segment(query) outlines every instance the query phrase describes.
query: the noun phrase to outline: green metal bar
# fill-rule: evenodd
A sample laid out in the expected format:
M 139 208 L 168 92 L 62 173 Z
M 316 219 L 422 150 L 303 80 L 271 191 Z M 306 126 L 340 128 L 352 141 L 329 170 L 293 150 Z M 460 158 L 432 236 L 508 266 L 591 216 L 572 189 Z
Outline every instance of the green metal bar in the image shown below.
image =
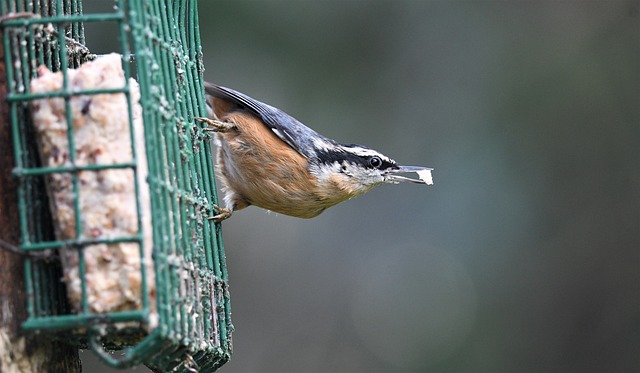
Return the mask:
M 9 103 L 9 117 L 12 129 L 12 135 L 14 155 L 14 159 L 18 167 L 23 167 L 22 140 L 20 136 L 22 132 L 19 126 L 18 109 L 16 103 Z M 26 211 L 26 188 L 23 182 L 18 183 L 18 204 L 20 224 L 20 236 L 21 242 L 29 242 L 28 225 Z M 11 58 L 12 54 L 11 41 L 9 32 L 3 32 L 3 42 L 5 54 L 5 64 L 7 76 L 7 87 L 10 93 L 15 89 L 15 84 L 16 78 L 14 72 L 14 65 Z M 27 292 L 33 293 L 32 283 L 28 283 Z M 33 311 L 33 304 L 30 302 L 29 306 Z M 27 269 L 27 263 L 25 263 L 25 269 Z
M 226 265 L 226 257 L 224 251 L 224 244 L 221 224 L 210 221 L 208 224 L 209 229 L 213 228 L 214 232 L 214 236 L 213 259 L 209 255 L 207 260 L 213 260 L 213 263 L 209 262 L 216 274 L 216 278 L 220 278 L 222 282 L 221 291 L 223 292 L 222 297 L 222 302 L 216 305 L 214 312 L 218 311 L 218 321 L 221 342 L 225 350 L 229 352 L 230 346 L 229 335 L 233 329 L 233 325 L 231 319 L 231 311 L 230 298 L 228 292 L 228 275 Z M 200 92 L 204 92 L 204 83 L 202 76 L 204 69 L 202 61 L 202 54 L 197 6 L 197 1 L 192 1 L 194 8 L 193 18 L 196 29 L 194 33 L 194 40 L 197 47 L 197 58 L 194 59 L 197 63 L 200 78 L 199 83 L 199 88 Z M 209 194 L 212 197 L 212 203 L 217 203 L 218 199 L 213 172 L 211 172 L 206 180 L 205 187 L 210 187 Z M 202 93 L 199 97 L 200 116 L 206 115 L 206 106 Z M 210 147 L 205 147 L 205 153 L 210 163 L 212 158 Z
M 176 200 L 183 199 L 194 205 L 195 205 L 202 209 L 208 210 L 210 207 L 210 203 L 205 194 L 201 196 L 190 195 L 185 192 L 178 187 L 168 182 L 163 179 L 156 177 L 149 177 L 150 181 L 156 184 L 157 187 L 164 189 L 173 196 L 171 197 Z M 204 216 L 208 217 L 210 212 L 206 210 L 206 214 Z
M 143 5 L 140 0 L 130 2 L 131 7 L 129 11 L 135 51 L 148 51 L 137 57 L 137 68 L 141 93 L 141 102 L 145 126 L 145 135 L 149 175 L 162 175 L 170 165 L 162 160 L 164 153 L 160 147 L 159 142 L 161 135 L 159 128 L 161 114 L 153 98 L 153 93 L 149 89 L 153 81 L 153 77 L 157 72 L 148 69 L 152 64 L 152 55 L 150 46 L 144 43 L 149 42 L 149 26 L 153 23 L 148 17 L 148 11 L 138 12 L 134 9 L 142 9 Z M 172 212 L 163 207 L 165 198 L 158 194 L 153 178 L 149 178 L 149 185 L 152 195 L 156 195 L 156 198 L 151 198 L 153 226 L 153 238 L 155 256 L 166 250 L 168 235 L 167 229 L 169 225 Z M 159 333 L 167 337 L 172 329 L 171 321 L 169 316 L 171 307 L 168 296 L 169 287 L 168 283 L 169 269 L 166 261 L 155 259 L 154 264 L 156 275 L 157 301 L 157 309 L 161 322 L 159 326 Z
M 82 23 L 79 23 L 79 28 L 78 26 L 77 34 L 74 35 L 73 38 L 83 44 L 85 43 L 85 38 L 84 27 Z M 83 15 L 83 1 L 81 0 L 76 3 L 75 1 L 74 4 L 77 4 L 76 13 L 76 14 Z M 86 21 L 81 21 L 84 22 L 88 22 Z
M 43 40 L 39 38 L 34 38 L 37 45 L 38 46 L 34 48 L 39 52 L 37 54 L 36 52 L 37 65 L 41 65 L 45 64 L 45 54 L 47 53 L 43 53 L 44 47 L 45 49 L 45 44 Z M 36 14 L 41 14 L 42 11 L 40 7 L 40 3 L 39 1 L 35 2 L 33 13 Z
M 32 66 L 31 71 L 35 71 L 35 64 L 37 60 L 36 54 L 35 39 L 36 39 L 35 34 L 38 31 L 33 29 L 35 28 L 29 28 L 28 48 L 29 54 L 28 60 L 30 65 Z M 33 12 L 33 9 L 29 9 L 29 11 Z
M 234 329 L 231 320 L 231 310 L 230 299 L 228 295 L 228 275 L 226 265 L 226 257 L 224 251 L 224 246 L 221 228 L 221 224 L 210 221 L 208 226 L 214 230 L 215 244 L 212 251 L 213 256 L 210 268 L 214 270 L 216 277 L 220 279 L 222 283 L 220 290 L 223 294 L 221 302 L 216 304 L 216 308 L 213 312 L 218 312 L 218 317 L 220 338 L 224 348 L 228 351 L 229 347 L 229 333 Z M 202 54 L 199 29 L 195 33 L 195 42 L 198 47 L 198 58 L 195 59 L 198 63 L 199 74 L 201 78 L 199 82 L 199 86 L 200 92 L 204 92 L 204 83 L 202 79 L 202 73 L 204 70 L 202 63 Z M 209 191 L 212 198 L 212 203 L 217 203 L 218 198 L 215 186 L 215 181 L 213 173 L 209 173 L 205 186 L 211 187 Z M 199 105 L 201 109 L 201 113 L 206 115 L 206 104 L 202 99 L 204 95 L 200 95 L 200 100 Z M 212 159 L 211 151 L 209 147 L 205 147 L 205 153 L 208 159 Z M 198 17 L 198 12 L 194 10 L 194 22 L 197 28 L 199 24 Z M 193 1 L 195 9 L 197 7 L 197 3 Z
M 123 23 L 125 19 L 124 14 L 122 10 L 125 5 L 120 1 L 118 5 L 118 12 L 122 15 L 122 19 L 118 23 L 118 28 L 120 36 L 120 50 L 123 56 L 122 65 L 125 81 L 126 92 L 128 128 L 130 133 L 132 162 L 138 166 L 138 159 L 136 143 L 137 143 L 136 134 L 134 128 L 133 112 L 132 111 L 133 105 L 131 97 L 131 88 L 129 84 L 130 72 L 130 67 L 128 62 L 125 58 L 131 54 L 125 29 L 125 25 Z M 149 294 L 147 280 L 146 261 L 144 249 L 145 248 L 144 233 L 144 227 L 142 223 L 142 215 L 140 199 L 140 194 L 139 175 L 140 169 L 137 167 L 134 170 L 134 185 L 138 234 L 143 239 L 138 244 L 140 258 L 141 284 L 141 293 L 143 309 L 148 311 L 149 307 Z
M 65 247 L 77 247 L 98 244 L 110 244 L 131 242 L 135 243 L 139 243 L 143 240 L 141 236 L 119 236 L 121 237 L 110 238 L 88 239 L 78 239 L 62 240 L 43 242 L 24 244 L 20 245 L 20 249 L 27 251 L 39 251 L 49 249 L 55 249 Z
M 28 315 L 37 315 L 42 313 L 38 296 L 36 296 L 40 290 L 40 280 L 37 275 L 37 270 L 39 263 L 37 259 L 25 258 L 24 266 L 25 272 L 24 278 L 26 283 L 27 305 Z
M 38 297 L 38 301 L 37 314 L 46 315 L 51 306 L 49 302 L 49 298 L 47 297 L 48 291 L 46 290 L 48 287 L 48 281 L 46 269 L 44 262 L 40 261 L 34 263 L 37 269 L 34 273 L 35 278 L 35 282 L 39 284 L 39 288 L 35 291 L 45 296 Z
M 75 40 L 79 40 L 78 26 L 79 22 L 71 22 L 70 25 L 71 31 L 71 38 Z M 70 14 L 78 14 L 77 3 L 78 2 L 73 1 L 69 4 L 70 8 Z
M 214 334 L 207 337 L 215 340 L 217 346 L 223 345 L 227 348 L 228 329 L 231 325 L 230 314 L 230 306 L 227 295 L 226 289 L 223 285 L 220 295 L 217 284 L 212 284 L 211 289 L 211 311 L 214 325 L 209 324 L 209 319 L 207 322 L 208 326 L 206 330 Z M 205 245 L 207 257 L 207 267 L 214 271 L 214 277 L 218 282 L 220 278 L 225 276 L 224 257 L 224 252 L 218 250 L 222 250 L 222 236 L 220 231 L 221 225 L 206 221 L 205 226 Z M 202 74 L 203 70 L 202 63 L 202 51 L 200 45 L 200 35 L 199 30 L 195 30 L 193 40 L 196 46 L 192 48 L 193 53 L 197 54 L 192 59 L 198 63 L 197 67 L 199 80 L 196 85 L 200 88 L 200 92 L 204 92 Z M 210 167 L 206 168 L 202 178 L 208 181 L 203 184 L 208 188 L 207 193 L 212 199 L 211 203 L 217 203 L 217 197 L 213 173 L 206 172 Z M 205 146 L 201 155 L 204 156 L 203 162 L 209 162 L 210 166 L 212 160 L 210 148 Z M 202 100 L 203 95 L 199 95 L 198 105 L 202 114 L 206 115 L 205 104 Z M 194 22 L 197 28 L 199 24 L 198 20 L 197 3 L 194 3 L 193 14 Z M 217 299 L 223 299 L 223 305 L 217 305 Z M 209 211 L 213 210 L 209 205 Z
M 132 321 L 146 323 L 148 318 L 147 313 L 142 310 L 128 311 L 114 312 L 107 314 L 92 314 L 88 313 L 75 315 L 64 315 L 30 318 L 22 324 L 23 328 L 30 330 L 53 330 L 76 329 L 82 327 L 88 327 L 94 325 L 99 325 L 123 322 L 128 322 Z
M 49 289 L 45 293 L 46 304 L 44 312 L 47 316 L 51 314 L 51 310 L 55 310 L 57 305 L 56 288 L 57 287 L 49 286 Z M 46 278 L 45 283 L 49 284 L 59 279 L 55 272 L 55 266 L 49 263 L 43 262 L 43 270 Z
M 183 159 L 180 145 L 185 146 L 180 140 L 181 135 L 180 119 L 176 110 L 178 103 L 175 96 L 179 91 L 176 85 L 178 79 L 175 75 L 174 61 L 168 56 L 171 50 L 157 46 L 161 70 L 165 72 L 164 86 L 169 112 L 171 116 L 169 126 L 165 132 L 165 145 L 168 151 L 168 156 L 175 165 L 177 169 L 176 175 L 172 177 L 180 189 L 185 188 L 188 183 L 182 169 Z M 176 304 L 172 309 L 172 317 L 176 322 L 179 328 L 178 333 L 178 339 L 186 338 L 188 323 L 186 314 L 187 300 L 182 294 L 183 290 L 182 274 L 178 266 L 172 269 L 170 278 Z M 181 199 L 178 206 L 172 207 L 173 212 L 178 211 L 178 225 L 183 233 L 176 236 L 181 240 L 172 248 L 174 253 L 186 261 L 191 261 L 184 249 L 189 246 L 189 238 L 192 233 L 187 223 L 190 213 L 188 204 Z M 155 32 L 166 37 L 170 40 L 176 40 L 170 35 L 174 27 L 169 27 L 167 14 L 170 9 L 167 3 L 154 2 L 153 14 L 159 18 L 158 27 Z M 174 16 L 170 18 L 178 23 Z M 174 58 L 179 54 L 175 53 Z
M 181 2 L 173 2 L 173 8 L 167 7 L 162 16 L 176 21 L 179 26 L 170 28 L 165 32 L 169 40 L 174 40 L 165 61 L 172 64 L 174 68 L 168 68 L 172 84 L 176 93 L 174 105 L 176 113 L 178 142 L 181 146 L 180 153 L 183 160 L 187 160 L 188 167 L 181 167 L 184 173 L 183 186 L 187 195 L 192 198 L 183 200 L 186 211 L 184 225 L 190 234 L 188 239 L 184 240 L 181 249 L 185 262 L 191 266 L 195 259 L 194 250 L 198 244 L 198 233 L 196 208 L 190 202 L 194 195 L 193 180 L 187 171 L 192 168 L 193 152 L 192 140 L 190 134 L 189 122 L 185 120 L 187 116 L 185 108 L 186 103 L 185 80 L 186 67 L 184 63 L 184 47 L 180 32 L 184 26 L 184 16 L 181 11 Z M 185 315 L 181 315 L 181 328 L 187 345 L 192 338 L 193 319 Z M 193 309 L 195 301 L 192 291 L 183 301 L 183 309 Z M 189 271 L 184 281 L 186 285 L 195 288 L 193 271 Z
M 72 91 L 65 89 L 59 91 L 55 91 L 43 93 L 16 93 L 7 95 L 7 102 L 32 100 L 37 99 L 59 97 L 65 98 L 74 97 L 80 95 L 94 95 L 103 94 L 126 93 L 128 92 L 128 87 L 120 88 L 108 88 L 84 90 Z
M 13 62 L 11 58 L 12 54 L 11 41 L 10 37 L 11 33 L 6 31 L 2 32 L 3 42 L 4 55 L 5 59 L 5 64 L 7 76 L 7 85 L 8 93 L 12 92 L 14 88 L 14 81 L 13 66 Z
M 37 267 L 41 267 L 41 264 L 37 262 L 31 264 L 37 269 L 32 272 L 34 288 L 34 294 L 42 294 L 42 284 L 41 273 Z M 42 297 L 38 296 L 34 298 L 34 304 L 35 314 L 38 315 L 42 313 L 43 308 L 42 301 Z
M 78 264 L 80 280 L 81 288 L 81 307 L 82 313 L 86 314 L 90 312 L 88 301 L 87 290 L 86 268 L 85 251 L 85 246 L 80 246 L 77 251 L 78 251 Z M 78 224 L 75 225 L 78 226 Z
M 47 17 L 19 18 L 6 20 L 0 24 L 0 29 L 4 28 L 19 27 L 24 27 L 32 25 L 60 24 L 64 24 L 78 22 L 95 22 L 116 21 L 124 19 L 122 13 L 117 12 L 115 13 L 109 13 L 87 14 L 78 15 L 66 14 L 60 14 L 56 16 Z M 58 35 L 65 35 L 63 33 Z
M 23 166 L 22 141 L 19 135 L 21 132 L 19 128 L 17 105 L 16 103 L 9 103 L 9 118 L 11 123 L 14 158 L 17 165 Z M 14 65 L 11 58 L 13 53 L 10 36 L 12 32 L 5 31 L 2 34 L 7 82 L 7 87 L 8 92 L 12 92 L 15 88 L 15 82 Z M 19 216 L 20 236 L 21 242 L 28 242 L 29 237 L 26 210 L 26 191 L 24 183 L 20 181 L 17 187 Z M 27 303 L 26 307 L 29 315 L 33 315 L 35 311 L 34 283 L 31 275 L 25 276 L 25 290 L 27 297 Z M 31 274 L 32 264 L 30 259 L 26 258 L 24 262 L 24 268 L 25 274 Z M 7 14 L 7 8 L 3 6 L 3 14 Z
M 15 168 L 12 172 L 16 177 L 29 176 L 34 176 L 45 175 L 55 173 L 70 173 L 84 171 L 97 171 L 115 169 L 137 168 L 135 163 L 118 163 L 116 164 L 94 164 L 71 166 L 42 167 L 30 168 Z
M 174 136 L 174 130 L 171 126 L 176 114 L 172 112 L 172 102 L 171 102 L 173 90 L 171 88 L 167 89 L 165 85 L 170 83 L 172 79 L 168 77 L 163 82 L 161 72 L 165 71 L 166 67 L 162 60 L 158 63 L 157 59 L 162 53 L 162 44 L 154 43 L 148 46 L 153 49 L 154 63 L 158 67 L 153 76 L 153 83 L 156 84 L 159 90 L 158 95 L 154 97 L 158 102 L 162 108 L 156 117 L 157 127 L 157 140 L 159 138 L 161 155 L 159 159 L 162 160 L 158 167 L 162 168 L 164 164 L 171 164 L 173 167 L 166 167 L 163 171 L 161 180 L 166 180 L 169 184 L 173 184 L 178 191 L 181 187 L 181 180 L 176 174 L 176 168 L 181 167 L 180 159 L 174 154 L 177 154 L 173 147 L 176 143 Z M 175 224 L 176 220 L 181 220 L 182 208 L 181 209 L 182 199 L 170 196 L 171 192 L 167 190 L 168 193 L 163 193 L 162 197 L 163 207 L 169 213 L 170 223 L 173 229 L 169 232 L 171 236 L 171 241 L 169 241 L 166 250 L 175 254 L 176 248 L 180 246 L 179 239 L 185 235 L 180 224 Z M 158 2 L 155 2 L 151 8 L 149 16 L 152 17 L 154 27 L 151 31 L 154 36 L 164 31 L 156 29 L 164 23 L 158 14 Z
M 155 97 L 162 109 L 157 117 L 158 131 L 158 137 L 163 160 L 174 167 L 166 168 L 164 172 L 167 181 L 175 183 L 178 189 L 182 188 L 181 166 L 182 162 L 179 156 L 177 141 L 175 137 L 175 129 L 172 125 L 175 120 L 175 113 L 173 105 L 173 88 L 166 86 L 174 82 L 167 69 L 166 56 L 165 52 L 171 46 L 159 36 L 167 31 L 161 28 L 168 25 L 161 18 L 159 7 L 159 2 L 154 2 L 153 6 L 149 8 L 149 16 L 153 24 L 151 40 L 159 40 L 159 43 L 151 43 L 148 47 L 153 51 L 154 63 L 159 68 L 154 73 L 153 82 L 159 89 L 160 96 Z M 172 241 L 165 246 L 164 252 L 174 257 L 180 254 L 180 249 L 183 241 L 189 234 L 182 223 L 184 211 L 184 201 L 180 199 L 176 200 L 164 192 L 162 199 L 164 207 L 167 211 L 172 229 Z M 180 295 L 180 279 L 177 275 L 177 267 L 168 264 L 166 276 L 166 291 L 169 296 L 169 308 L 167 314 L 167 324 L 176 339 L 182 338 L 182 328 L 181 319 L 178 315 L 184 307 L 181 303 L 183 299 Z
M 20 224 L 20 232 L 21 242 L 29 242 L 26 200 L 26 186 L 23 181 L 20 181 L 18 185 L 18 204 Z M 19 131 L 18 127 L 17 112 L 16 105 L 10 105 L 10 116 L 12 124 L 12 129 L 14 141 L 14 159 L 17 164 L 22 164 L 21 140 L 18 135 Z
M 206 146 L 203 141 L 202 132 L 193 121 L 193 113 L 198 112 L 196 89 L 191 89 L 185 91 L 186 99 L 183 105 L 185 111 L 184 116 L 188 121 L 187 125 L 189 132 L 199 134 L 191 137 L 194 154 L 193 158 L 198 179 L 193 189 L 198 192 L 196 198 L 201 198 L 205 201 L 206 205 L 193 204 L 198 218 L 197 223 L 197 243 L 190 246 L 192 250 L 197 251 L 193 254 L 197 259 L 198 266 L 207 272 L 207 277 L 200 275 L 196 279 L 196 286 L 201 287 L 205 286 L 207 282 L 211 281 L 212 273 L 207 269 L 207 251 L 211 242 L 207 242 L 208 235 L 206 206 L 208 208 L 207 193 L 202 182 L 205 180 L 207 160 L 202 158 L 203 150 Z M 183 60 L 189 61 L 185 65 L 185 87 L 198 87 L 197 81 L 193 78 L 199 74 L 194 63 L 195 49 L 193 32 L 195 27 L 193 24 L 195 7 L 190 3 L 183 3 L 179 19 L 184 20 L 185 24 L 177 29 L 185 55 Z M 190 325 L 191 336 L 195 340 L 211 340 L 211 317 L 216 313 L 211 303 L 211 297 L 202 297 L 196 302 L 199 312 L 203 316 L 200 322 Z
M 195 155 L 202 186 L 200 192 L 200 197 L 203 202 L 198 207 L 201 217 L 199 224 L 200 233 L 199 252 L 199 266 L 207 271 L 206 282 L 216 282 L 216 276 L 210 268 L 213 239 L 211 233 L 212 226 L 207 219 L 212 203 L 211 185 L 206 184 L 209 179 L 209 170 L 212 166 L 211 157 L 207 155 L 208 143 L 207 145 L 208 136 L 205 136 L 202 130 L 193 120 L 193 115 L 201 111 L 202 107 L 199 102 L 203 92 L 196 90 L 201 86 L 202 78 L 201 72 L 198 68 L 198 47 L 196 34 L 198 25 L 197 20 L 197 2 L 190 2 L 185 17 L 192 21 L 193 27 L 184 27 L 182 36 L 188 52 L 189 64 L 187 70 L 187 80 L 190 86 L 196 88 L 189 91 L 190 96 L 188 112 L 188 117 L 191 122 L 192 131 L 199 135 L 195 138 L 197 151 Z M 199 338 L 218 343 L 216 336 L 218 327 L 215 299 L 212 292 L 199 301 L 199 305 L 205 321 L 201 325 Z M 208 286 L 212 291 L 214 286 Z
M 152 128 L 151 136 L 153 140 L 155 154 L 148 157 L 149 161 L 150 174 L 161 175 L 168 178 L 168 174 L 173 167 L 168 167 L 164 165 L 173 165 L 167 157 L 163 139 L 162 125 L 163 121 L 163 110 L 162 105 L 166 105 L 160 100 L 156 100 L 156 95 L 149 94 L 147 103 L 159 105 L 161 109 L 154 112 L 149 123 Z M 166 328 L 162 331 L 169 335 L 173 329 L 174 320 L 171 316 L 175 306 L 169 301 L 173 298 L 171 293 L 171 268 L 169 263 L 163 261 L 164 265 L 155 267 L 159 270 L 156 274 L 159 300 L 161 294 L 164 301 L 158 304 L 158 310 Z M 180 212 L 168 207 L 172 199 L 165 193 L 158 193 L 155 217 L 162 217 L 163 224 L 159 224 L 158 234 L 162 237 L 156 243 L 158 250 L 155 255 L 166 252 L 172 248 L 171 244 L 173 217 Z M 145 35 L 152 37 L 153 29 L 139 29 L 136 40 L 139 44 L 139 48 L 154 51 L 140 61 L 140 67 L 152 66 L 151 71 L 139 75 L 142 81 L 143 76 L 149 78 L 148 82 L 155 85 L 156 89 L 161 90 L 162 86 L 157 83 L 157 75 L 160 68 L 154 58 L 158 54 L 153 50 L 158 46 L 150 45 Z M 151 12 L 144 12 L 141 25 L 156 25 L 157 21 Z
M 182 50 L 181 58 L 183 65 L 183 84 L 182 117 L 186 122 L 187 132 L 192 134 L 197 132 L 192 120 L 194 109 L 194 89 L 185 89 L 192 86 L 192 66 L 188 53 L 190 53 L 192 40 L 189 36 L 188 31 L 193 29 L 190 25 L 193 20 L 190 7 L 188 2 L 181 2 L 178 18 L 182 23 L 182 27 L 178 27 L 177 32 Z M 189 200 L 195 214 L 193 226 L 197 234 L 195 240 L 188 247 L 199 268 L 206 268 L 206 264 L 204 238 L 202 209 L 192 201 L 202 197 L 203 191 L 200 186 L 200 176 L 198 182 L 191 187 L 194 192 L 193 198 Z M 196 320 L 190 318 L 188 326 L 190 339 L 194 341 L 202 340 L 205 336 L 204 324 L 202 319 Z M 203 175 L 203 170 L 199 155 L 202 144 L 198 136 L 190 136 L 191 146 L 194 153 L 193 157 L 198 175 Z M 198 299 L 194 296 L 191 302 L 201 317 L 208 317 L 205 305 L 202 298 Z M 190 280 L 195 288 L 200 288 L 205 284 L 207 279 L 200 274 L 194 274 Z
M 141 363 L 148 357 L 150 351 L 157 349 L 157 342 L 152 338 L 146 338 L 135 346 L 124 350 L 125 352 L 124 356 L 115 359 L 114 355 L 104 349 L 97 339 L 101 332 L 101 328 L 97 327 L 89 331 L 88 336 L 89 345 L 94 351 L 106 364 L 115 368 L 128 368 Z
M 30 275 L 32 272 L 32 260 L 29 258 L 25 258 L 24 263 L 24 269 L 26 276 L 24 277 L 26 293 L 27 305 L 27 315 L 35 315 L 35 304 L 34 286 L 32 276 Z
M 22 72 L 22 79 L 23 89 L 28 89 L 30 81 L 30 73 L 31 71 L 30 66 L 28 40 L 28 33 L 22 32 L 18 34 L 20 40 L 18 44 L 18 48 L 20 49 L 20 54 L 21 60 L 27 63 L 21 63 L 20 65 Z
M 145 129 L 145 137 L 149 176 L 157 172 L 155 151 L 157 147 L 155 137 L 149 134 L 154 131 L 155 123 L 151 118 L 157 114 L 156 110 L 146 110 L 153 106 L 149 100 L 151 93 L 145 83 L 145 79 L 149 76 L 146 68 L 147 54 L 144 54 L 138 59 L 137 68 L 140 79 L 140 90 L 141 96 L 140 103 L 143 108 L 143 118 Z M 164 306 L 168 301 L 166 294 L 163 290 L 164 272 L 163 266 L 156 260 L 154 260 L 154 267 L 156 274 L 156 295 L 158 312 L 160 320 L 164 320 L 165 314 L 168 307 Z M 136 12 L 133 10 L 142 4 L 137 3 L 131 3 L 129 10 L 129 23 L 132 28 L 134 46 L 134 50 L 141 51 L 146 49 L 139 43 L 140 39 L 137 35 L 144 32 L 139 29 L 140 25 L 146 25 L 144 18 L 146 12 Z M 153 226 L 153 243 L 155 252 L 162 246 L 163 230 L 163 222 L 157 220 L 164 219 L 164 214 L 152 214 Z M 152 212 L 158 211 L 157 201 L 151 197 L 151 208 Z M 149 177 L 149 187 L 152 194 L 154 193 L 154 185 Z M 124 5 L 121 1 L 118 6 L 123 9 Z M 164 331 L 162 323 L 159 328 Z

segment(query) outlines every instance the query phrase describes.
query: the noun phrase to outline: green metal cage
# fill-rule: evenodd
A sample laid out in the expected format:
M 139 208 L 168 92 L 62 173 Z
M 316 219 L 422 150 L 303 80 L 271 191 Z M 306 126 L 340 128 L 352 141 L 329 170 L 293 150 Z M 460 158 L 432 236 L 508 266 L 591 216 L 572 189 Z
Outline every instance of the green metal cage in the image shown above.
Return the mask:
M 2 42 L 7 75 L 7 96 L 16 164 L 13 173 L 19 182 L 17 203 L 20 220 L 20 249 L 28 253 L 25 264 L 28 319 L 23 324 L 24 328 L 75 341 L 81 346 L 90 345 L 110 366 L 125 367 L 143 363 L 159 371 L 214 371 L 229 360 L 231 352 L 231 323 L 227 273 L 220 225 L 207 219 L 217 198 L 208 135 L 193 118 L 206 115 L 203 85 L 203 67 L 198 24 L 197 2 L 193 0 L 116 0 L 108 13 L 84 14 L 82 0 L 0 0 Z M 29 104 L 36 99 L 61 98 L 65 99 L 66 123 L 72 123 L 70 99 L 76 95 L 124 94 L 128 101 L 130 123 L 132 118 L 130 76 L 138 80 L 144 127 L 152 225 L 152 258 L 146 257 L 142 249 L 144 238 L 138 194 L 141 185 L 135 184 L 139 234 L 133 236 L 89 238 L 83 236 L 79 204 L 78 173 L 115 169 L 140 170 L 140 158 L 132 140 L 133 162 L 102 165 L 79 165 L 75 163 L 73 125 L 68 125 L 67 132 L 71 164 L 63 167 L 44 167 L 38 156 Z M 128 242 L 138 244 L 142 264 L 152 260 L 156 278 L 150 278 L 141 264 L 142 296 L 140 309 L 102 313 L 92 312 L 88 300 L 84 249 L 91 244 Z M 85 24 L 104 22 L 115 23 L 119 42 L 126 82 L 122 88 L 76 91 L 68 87 L 68 69 L 77 67 L 94 58 L 85 42 Z M 47 199 L 46 178 L 54 174 L 71 174 L 74 190 L 75 239 L 56 239 L 51 227 L 52 217 Z M 80 311 L 69 306 L 66 289 L 61 280 L 62 270 L 57 254 L 60 249 L 77 251 L 83 298 Z M 30 92 L 30 83 L 40 65 L 61 73 L 65 83 L 62 90 L 43 94 Z M 149 299 L 148 281 L 155 281 L 155 299 Z M 152 311 L 157 313 L 157 326 L 150 321 Z M 130 125 L 130 137 L 136 136 Z M 111 350 L 123 350 L 114 356 Z

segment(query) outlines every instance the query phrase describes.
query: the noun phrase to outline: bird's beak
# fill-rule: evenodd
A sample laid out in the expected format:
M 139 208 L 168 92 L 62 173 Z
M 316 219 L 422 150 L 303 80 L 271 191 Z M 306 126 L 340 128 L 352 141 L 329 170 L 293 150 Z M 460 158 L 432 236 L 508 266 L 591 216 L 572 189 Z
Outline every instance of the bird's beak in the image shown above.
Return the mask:
M 398 166 L 398 169 L 388 169 L 389 174 L 387 176 L 388 181 L 394 183 L 403 182 L 403 181 L 429 185 L 433 185 L 433 181 L 431 171 L 434 169 L 425 167 L 415 166 Z M 404 176 L 398 175 L 403 173 L 413 173 L 417 174 L 418 178 L 416 179 Z

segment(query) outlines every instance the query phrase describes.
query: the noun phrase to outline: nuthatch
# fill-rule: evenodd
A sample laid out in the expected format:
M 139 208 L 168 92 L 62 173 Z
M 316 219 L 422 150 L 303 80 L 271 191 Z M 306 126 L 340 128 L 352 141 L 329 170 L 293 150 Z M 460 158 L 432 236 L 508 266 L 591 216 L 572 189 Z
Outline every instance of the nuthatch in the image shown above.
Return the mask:
M 216 133 L 217 159 L 217 170 L 223 185 L 225 208 L 215 207 L 217 215 L 211 218 L 218 222 L 231 216 L 232 212 L 253 205 L 286 215 L 303 218 L 315 217 L 331 206 L 360 195 L 381 184 L 405 181 L 423 184 L 432 184 L 431 168 L 412 166 L 399 166 L 390 158 L 370 148 L 353 144 L 342 144 L 321 135 L 279 109 L 258 101 L 234 90 L 205 82 L 205 89 L 212 119 L 195 117 L 211 126 L 205 129 Z M 419 179 L 404 177 L 400 173 L 417 173 Z

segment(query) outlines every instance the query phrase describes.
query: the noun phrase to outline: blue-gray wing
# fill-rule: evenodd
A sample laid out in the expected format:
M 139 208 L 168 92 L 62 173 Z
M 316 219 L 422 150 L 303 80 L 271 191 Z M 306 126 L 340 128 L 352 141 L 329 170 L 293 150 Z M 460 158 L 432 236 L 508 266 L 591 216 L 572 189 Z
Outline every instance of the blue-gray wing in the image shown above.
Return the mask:
M 328 145 L 332 143 L 332 140 L 326 138 L 284 112 L 274 107 L 256 100 L 244 94 L 228 88 L 205 82 L 205 92 L 209 95 L 235 104 L 250 111 L 259 118 L 283 141 L 299 153 L 309 159 L 316 158 L 316 148 L 324 144 Z

